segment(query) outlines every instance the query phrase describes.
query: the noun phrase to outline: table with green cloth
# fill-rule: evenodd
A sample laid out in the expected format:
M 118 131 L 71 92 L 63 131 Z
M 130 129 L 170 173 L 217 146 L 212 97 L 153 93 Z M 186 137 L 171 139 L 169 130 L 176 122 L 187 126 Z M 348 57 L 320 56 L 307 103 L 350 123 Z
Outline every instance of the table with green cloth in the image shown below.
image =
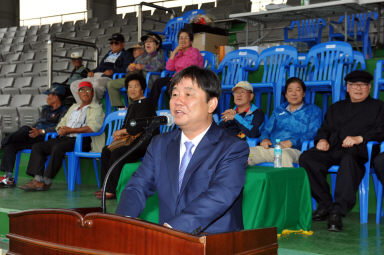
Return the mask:
M 252 229 L 276 226 L 279 234 L 285 229 L 294 230 L 303 230 L 307 231 L 311 230 L 312 218 L 311 220 L 312 211 L 310 187 L 307 175 L 303 168 L 278 168 L 255 166 L 248 166 L 246 173 L 246 179 L 243 196 L 243 220 L 245 229 Z M 140 218 L 151 222 L 158 223 L 158 200 L 157 193 L 148 199 L 144 210 L 140 216 Z M 125 165 L 122 170 L 117 189 L 117 196 L 118 202 L 124 188 L 129 180 L 132 174 L 139 167 L 140 163 L 131 163 Z

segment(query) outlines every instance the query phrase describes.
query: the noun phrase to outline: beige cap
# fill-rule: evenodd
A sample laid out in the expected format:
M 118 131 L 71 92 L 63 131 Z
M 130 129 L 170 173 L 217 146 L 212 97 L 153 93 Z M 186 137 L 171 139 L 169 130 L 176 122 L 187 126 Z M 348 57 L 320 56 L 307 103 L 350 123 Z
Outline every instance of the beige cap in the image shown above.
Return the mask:
M 232 89 L 233 92 L 236 88 L 242 88 L 249 91 L 253 93 L 253 88 L 251 84 L 247 81 L 241 81 L 235 85 Z
M 71 59 L 78 59 L 82 58 L 81 54 L 78 52 L 72 52 L 71 55 Z

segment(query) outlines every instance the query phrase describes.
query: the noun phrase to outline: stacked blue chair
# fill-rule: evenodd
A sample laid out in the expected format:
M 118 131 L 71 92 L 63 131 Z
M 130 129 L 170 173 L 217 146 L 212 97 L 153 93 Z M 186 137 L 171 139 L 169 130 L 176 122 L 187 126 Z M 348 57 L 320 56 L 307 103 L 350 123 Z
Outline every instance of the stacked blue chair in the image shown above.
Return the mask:
M 326 21 L 321 18 L 316 19 L 296 20 L 291 22 L 290 26 L 284 28 L 284 42 L 301 42 L 306 43 L 310 47 L 317 44 L 321 43 L 322 30 L 326 25 Z M 293 38 L 288 38 L 288 32 L 293 31 L 297 26 L 297 37 Z
M 380 60 L 376 62 L 376 67 L 374 75 L 374 79 L 373 94 L 373 98 L 374 98 L 378 99 L 380 95 L 380 91 L 384 90 L 384 83 L 383 72 L 384 60 Z
M 216 71 L 220 78 L 221 76 L 222 95 L 219 101 L 219 106 L 218 108 L 219 114 L 229 107 L 231 95 L 232 91 L 230 90 L 240 81 L 244 81 L 248 80 L 248 72 L 257 70 L 258 66 L 258 60 L 259 56 L 257 52 L 253 50 L 245 49 L 233 51 L 227 54 L 221 62 Z
M 341 91 L 344 77 L 348 68 L 344 68 L 349 65 L 353 65 L 353 50 L 350 44 L 345 42 L 327 42 L 316 45 L 310 49 L 303 64 L 301 64 L 305 69 L 300 78 L 304 81 L 307 87 L 306 100 L 309 103 L 314 103 L 316 93 L 331 93 L 332 97 L 332 102 L 336 102 L 340 100 L 341 96 Z M 325 112 L 327 108 L 323 108 L 323 112 Z
M 257 65 L 259 69 L 262 64 L 264 68 L 263 74 L 262 81 L 258 83 L 252 83 L 254 90 L 255 98 L 255 102 L 256 106 L 261 107 L 261 101 L 262 93 L 268 92 L 268 97 L 267 114 L 270 115 L 270 105 L 271 95 L 273 95 L 274 103 L 274 108 L 278 107 L 281 103 L 281 98 L 283 86 L 283 81 L 288 77 L 293 77 L 295 69 L 294 65 L 297 61 L 298 53 L 295 47 L 286 45 L 282 45 L 268 48 L 262 51 L 259 57 Z
M 369 12 L 365 13 L 359 13 L 346 16 L 347 22 L 347 41 L 361 41 L 362 43 L 363 53 L 364 57 L 372 57 L 371 41 L 369 35 L 370 22 L 377 19 L 379 15 L 375 12 Z M 329 26 L 329 41 L 336 40 L 345 41 L 345 35 L 342 31 L 338 32 L 334 32 L 334 27 L 338 25 L 341 26 L 345 23 L 345 16 L 341 16 L 338 21 L 332 21 Z

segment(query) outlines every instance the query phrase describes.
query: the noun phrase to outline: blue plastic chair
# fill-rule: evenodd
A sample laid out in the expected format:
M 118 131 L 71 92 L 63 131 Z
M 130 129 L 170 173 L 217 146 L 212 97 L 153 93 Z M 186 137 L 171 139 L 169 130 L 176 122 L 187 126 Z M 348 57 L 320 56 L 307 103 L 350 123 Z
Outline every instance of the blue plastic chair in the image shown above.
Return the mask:
M 360 223 L 367 223 L 368 219 L 368 214 L 369 182 L 369 175 L 374 172 L 370 167 L 371 163 L 371 159 L 372 149 L 373 145 L 378 144 L 378 142 L 371 141 L 367 143 L 368 160 L 365 164 L 365 174 L 359 186 L 359 191 L 360 213 Z M 336 182 L 337 177 L 336 175 L 340 166 L 335 165 L 330 167 L 328 171 L 331 175 L 331 184 L 332 196 L 334 200 L 334 193 Z M 310 141 L 307 141 L 307 149 L 314 147 L 314 140 Z M 317 209 L 316 208 L 316 203 L 313 203 L 313 210 Z
M 80 158 L 89 158 L 93 160 L 93 163 L 98 187 L 100 187 L 100 183 L 97 164 L 96 159 L 101 159 L 101 152 L 82 152 L 82 142 L 84 137 L 97 136 L 102 135 L 107 129 L 107 134 L 106 145 L 109 145 L 113 139 L 113 135 L 114 131 L 118 130 L 122 127 L 123 123 L 126 113 L 126 111 L 116 111 L 109 114 L 104 121 L 103 125 L 99 132 L 93 133 L 82 133 L 77 135 L 76 140 L 75 147 L 73 152 L 67 153 L 68 159 L 68 190 L 74 191 L 75 187 L 75 178 L 80 178 Z
M 370 22 L 377 19 L 379 15 L 375 12 L 368 12 L 366 13 L 360 13 L 349 15 L 347 15 L 347 36 L 348 41 L 361 41 L 362 45 L 363 53 L 364 57 L 372 57 L 371 40 L 370 42 L 369 34 Z M 329 28 L 329 41 L 338 40 L 345 41 L 345 36 L 343 32 L 337 33 L 339 32 L 334 32 L 335 28 L 334 27 L 338 25 L 340 26 L 344 24 L 345 16 L 341 16 L 338 21 L 331 21 Z
M 182 16 L 184 20 L 184 22 L 188 24 L 190 23 L 192 19 L 198 15 L 205 14 L 205 11 L 202 9 L 195 9 L 197 10 L 193 10 L 185 12 Z
M 310 47 L 317 44 L 321 43 L 322 34 L 322 30 L 326 25 L 326 21 L 321 18 L 316 19 L 296 20 L 291 22 L 290 26 L 284 28 L 284 42 L 301 42 L 306 43 Z M 288 32 L 293 31 L 297 26 L 297 37 L 293 38 L 288 38 Z
M 258 60 L 259 56 L 257 52 L 253 50 L 245 49 L 240 50 L 236 50 L 229 53 L 224 57 L 217 69 L 216 72 L 221 78 L 222 94 L 219 101 L 218 112 L 220 115 L 224 110 L 229 108 L 232 91 L 232 86 L 233 88 L 237 82 L 248 80 L 248 72 L 255 71 L 258 67 Z
M 286 78 L 294 75 L 294 65 L 297 61 L 298 55 L 297 51 L 295 47 L 286 45 L 282 45 L 268 48 L 262 51 L 258 59 L 258 69 L 263 64 L 264 69 L 263 74 L 262 81 L 258 83 L 251 83 L 253 87 L 255 96 L 255 102 L 256 106 L 261 107 L 261 103 L 262 93 L 268 93 L 267 116 L 270 112 L 271 97 L 273 96 L 274 104 L 274 108 L 278 107 L 281 103 L 281 99 L 283 86 L 283 82 Z
M 376 68 L 374 74 L 373 94 L 373 98 L 379 99 L 380 93 L 380 91 L 384 90 L 384 81 L 383 72 L 384 60 L 378 60 L 376 64 Z
M 376 224 L 380 224 L 381 223 L 381 219 L 383 216 L 383 184 L 378 179 L 374 170 L 375 169 L 371 169 L 371 172 L 374 185 L 375 189 L 377 202 L 376 213 Z M 381 153 L 384 152 L 384 143 L 381 143 L 380 147 L 380 151 Z
M 15 185 L 17 182 L 18 174 L 20 166 L 21 154 L 31 154 L 31 149 L 22 149 L 24 150 L 19 150 L 16 155 L 15 165 L 14 170 L 14 177 Z M 53 133 L 50 132 L 45 135 L 44 141 L 46 141 L 49 139 L 54 138 Z M 48 157 L 46 162 L 46 166 L 49 160 L 49 157 Z M 65 176 L 67 179 L 67 173 L 65 170 Z
M 204 65 L 203 63 L 204 68 L 212 70 L 214 73 L 216 70 L 216 61 L 215 56 L 212 52 L 206 51 L 200 51 L 201 54 L 204 59 Z
M 340 100 L 343 81 L 343 79 L 346 74 L 346 70 L 348 70 L 348 65 L 353 65 L 353 56 L 354 56 L 352 48 L 350 44 L 345 42 L 327 42 L 316 45 L 310 49 L 303 64 L 299 65 L 305 69 L 300 78 L 305 82 L 307 89 L 306 96 L 305 98 L 307 103 L 313 104 L 315 101 L 315 97 L 317 93 L 323 94 L 326 93 L 331 93 L 332 97 L 332 102 L 336 102 Z M 325 112 L 328 104 L 323 99 L 323 112 Z

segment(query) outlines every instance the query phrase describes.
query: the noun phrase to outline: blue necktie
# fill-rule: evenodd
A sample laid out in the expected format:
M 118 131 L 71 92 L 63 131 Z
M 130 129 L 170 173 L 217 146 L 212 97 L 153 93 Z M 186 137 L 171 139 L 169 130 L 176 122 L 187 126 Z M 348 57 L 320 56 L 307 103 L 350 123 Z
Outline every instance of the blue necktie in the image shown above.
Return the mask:
M 180 165 L 179 172 L 178 187 L 180 192 L 181 187 L 184 175 L 190 160 L 192 156 L 192 149 L 194 145 L 192 142 L 188 141 L 184 143 L 186 148 L 186 150 L 184 154 Z

